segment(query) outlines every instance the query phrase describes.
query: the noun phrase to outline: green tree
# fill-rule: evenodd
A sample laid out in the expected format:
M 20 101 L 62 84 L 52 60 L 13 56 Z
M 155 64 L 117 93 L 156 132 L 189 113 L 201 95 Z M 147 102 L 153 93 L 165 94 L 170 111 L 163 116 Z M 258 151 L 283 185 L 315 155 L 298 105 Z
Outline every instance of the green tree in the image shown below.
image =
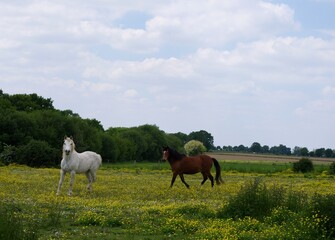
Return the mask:
M 184 150 L 183 145 L 184 147 L 184 144 L 182 140 L 174 134 L 166 134 L 166 141 L 168 146 L 174 149 L 175 149 L 179 152 L 183 152 Z
M 233 147 L 230 145 L 228 146 L 224 146 L 223 145 L 222 150 L 228 152 L 232 152 L 233 151 Z
M 147 152 L 146 150 L 143 154 L 143 159 L 149 161 L 158 161 L 162 156 L 161 147 L 167 145 L 166 138 L 165 139 L 166 134 L 162 131 L 155 125 L 150 125 L 146 124 L 148 125 L 143 125 L 138 127 L 138 128 L 142 133 L 142 134 L 145 138 L 148 145 Z
M 132 145 L 135 150 L 134 155 L 131 160 L 141 161 L 145 160 L 143 159 L 143 155 L 147 150 L 148 152 L 148 143 L 140 130 L 136 128 L 130 128 L 120 133 L 120 137 L 127 139 L 131 145 Z
M 235 148 L 234 146 L 234 151 L 241 152 L 247 152 L 248 151 L 248 147 L 246 147 L 243 145 L 239 145 L 239 146 Z
M 213 142 L 214 144 L 214 140 L 212 135 L 206 131 L 204 130 L 199 130 L 201 131 L 191 132 L 188 136 L 188 140 L 196 140 L 202 142 L 204 146 L 205 146 L 207 150 L 210 150 L 215 148 Z
M 29 112 L 37 110 L 48 109 L 54 109 L 53 105 L 53 101 L 50 98 L 46 99 L 34 93 L 35 94 L 16 94 L 11 96 L 7 96 L 10 101 L 15 108 L 19 111 L 24 111 Z
M 300 150 L 301 156 L 306 156 L 304 157 L 309 156 L 309 151 L 306 147 L 302 147 Z
M 17 153 L 17 159 L 18 163 L 23 164 L 25 164 L 32 167 L 42 167 L 42 166 L 46 167 L 55 166 L 57 162 L 60 162 L 61 155 L 59 150 L 52 148 L 46 141 L 31 140 L 29 143 L 18 148 Z
M 120 136 L 116 136 L 115 138 L 116 142 L 117 147 L 118 145 L 117 152 L 117 161 L 120 162 L 127 162 L 136 160 L 135 158 L 136 152 L 136 148 L 129 139 L 121 138 Z
M 25 112 L 11 111 L 4 115 L 1 114 L 0 119 L 1 119 L 0 124 L 0 142 L 7 143 L 5 144 L 16 146 L 20 145 L 25 144 L 31 139 L 34 132 L 37 127 L 35 122 L 33 118 Z
M 261 152 L 264 153 L 269 153 L 270 149 L 269 146 L 265 145 L 264 144 L 261 148 Z
M 327 158 L 331 158 L 334 154 L 333 150 L 329 148 L 325 150 L 325 155 Z
M 260 153 L 262 148 L 261 149 L 261 144 L 257 142 L 256 142 L 252 143 L 252 144 L 250 148 L 250 151 L 256 153 Z
M 94 119 L 83 119 L 78 115 L 74 114 L 70 114 L 70 110 L 66 112 L 57 110 L 53 108 L 51 99 L 45 99 L 35 94 L 20 94 L 12 95 L 4 94 L 1 90 L 0 95 L 0 153 L 4 150 L 3 145 L 9 145 L 21 149 L 33 140 L 37 141 L 46 142 L 50 148 L 60 150 L 64 135 L 72 135 L 75 140 L 77 151 L 80 152 L 87 150 L 91 150 L 99 153 L 102 149 L 102 134 L 104 131 L 100 123 Z M 29 160 L 23 160 L 27 162 Z
M 187 142 L 184 147 L 185 150 L 187 155 L 193 156 L 201 154 L 206 151 L 206 148 L 202 142 L 196 140 L 192 140 L 188 142 Z
M 318 148 L 320 149 L 316 149 L 315 152 L 315 156 L 318 157 L 323 157 L 325 154 L 325 148 Z
M 101 154 L 103 161 L 108 162 L 116 162 L 117 160 L 117 146 L 115 138 L 106 133 L 104 133 L 101 135 L 102 141 L 102 147 Z
M 306 147 L 302 147 L 302 148 L 296 146 L 295 148 L 294 146 L 293 153 L 294 155 L 299 156 L 309 156 L 309 152 L 307 148 Z
M 188 141 L 189 137 L 187 134 L 181 132 L 170 134 L 176 136 L 177 138 L 181 140 L 182 144 L 182 146 Z
M 274 146 L 270 148 L 270 152 L 274 154 L 281 155 L 291 155 L 291 148 L 289 148 L 282 144 L 278 145 L 280 146 Z

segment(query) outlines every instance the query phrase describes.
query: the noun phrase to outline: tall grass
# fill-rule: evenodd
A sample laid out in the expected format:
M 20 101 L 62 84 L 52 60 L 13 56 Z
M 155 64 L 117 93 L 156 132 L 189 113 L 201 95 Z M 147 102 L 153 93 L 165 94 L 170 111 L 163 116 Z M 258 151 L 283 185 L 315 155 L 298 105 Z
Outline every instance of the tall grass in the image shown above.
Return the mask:
M 255 178 L 255 180 L 250 182 L 245 183 L 237 194 L 229 199 L 227 204 L 222 210 L 218 212 L 218 217 L 232 218 L 237 219 L 247 217 L 251 217 L 255 218 L 260 219 L 270 214 L 273 209 L 281 205 L 284 201 L 284 188 L 274 185 L 269 188 L 266 184 L 261 181 L 261 178 Z
M 288 222 L 295 227 L 294 231 L 303 233 L 303 236 L 295 236 L 294 239 L 324 239 L 334 239 L 335 235 L 335 194 L 314 194 L 308 201 L 308 197 L 305 193 L 292 190 L 288 191 L 281 187 L 274 185 L 269 187 L 259 178 L 255 178 L 255 180 L 244 184 L 236 195 L 229 198 L 227 205 L 218 211 L 217 216 L 220 218 L 231 218 L 236 220 L 248 218 L 253 218 L 268 224 L 274 223 L 282 225 L 286 225 Z
M 38 239 L 37 233 L 33 230 L 34 224 L 32 223 L 28 224 L 24 222 L 20 214 L 21 208 L 13 203 L 8 203 L 0 202 L 0 240 L 33 240 Z

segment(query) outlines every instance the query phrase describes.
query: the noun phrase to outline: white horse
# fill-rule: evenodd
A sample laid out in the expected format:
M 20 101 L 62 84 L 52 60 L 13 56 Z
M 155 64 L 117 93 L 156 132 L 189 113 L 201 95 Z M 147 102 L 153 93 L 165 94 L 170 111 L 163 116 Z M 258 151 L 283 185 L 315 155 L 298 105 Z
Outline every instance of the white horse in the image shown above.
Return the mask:
M 96 178 L 96 172 L 102 163 L 102 159 L 100 155 L 94 152 L 88 151 L 81 153 L 76 152 L 74 143 L 72 138 L 65 136 L 63 146 L 63 157 L 61 163 L 60 178 L 57 193 L 58 196 L 66 173 L 69 172 L 71 176 L 70 181 L 70 185 L 68 195 L 71 196 L 72 194 L 72 189 L 75 176 L 76 173 L 85 173 L 89 183 L 88 182 L 87 188 L 90 192 L 92 189 L 92 184 Z

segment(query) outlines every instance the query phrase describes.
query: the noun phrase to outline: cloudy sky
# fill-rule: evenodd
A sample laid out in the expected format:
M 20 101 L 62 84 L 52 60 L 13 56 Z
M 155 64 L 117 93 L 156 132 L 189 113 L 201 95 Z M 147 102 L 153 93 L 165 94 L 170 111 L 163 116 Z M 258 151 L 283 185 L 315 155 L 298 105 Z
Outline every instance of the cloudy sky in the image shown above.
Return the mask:
M 52 99 L 55 107 L 62 110 L 70 109 L 84 118 L 94 118 L 100 121 L 104 128 L 137 126 L 145 124 L 154 124 L 167 133 L 206 130 L 213 135 L 215 145 L 241 145 L 250 146 L 254 141 L 264 145 L 275 146 L 282 144 L 291 147 L 297 146 L 311 149 L 323 147 L 335 149 L 335 0 L 233 0 L 229 1 L 215 0 L 145 0 L 141 1 L 89 0 L 13 0 L 0 2 L 0 89 L 9 94 L 24 93 L 36 93 L 41 96 Z

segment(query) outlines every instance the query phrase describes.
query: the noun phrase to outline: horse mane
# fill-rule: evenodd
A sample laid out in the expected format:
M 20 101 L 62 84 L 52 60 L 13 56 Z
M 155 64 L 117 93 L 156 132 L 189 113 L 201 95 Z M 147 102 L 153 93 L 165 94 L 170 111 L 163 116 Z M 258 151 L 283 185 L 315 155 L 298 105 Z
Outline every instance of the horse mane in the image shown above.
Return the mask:
M 165 149 L 169 151 L 169 159 L 181 160 L 182 158 L 186 157 L 186 155 L 178 152 L 175 150 L 169 147 L 165 147 L 167 148 Z
M 64 138 L 64 142 L 66 140 L 72 141 L 73 147 L 73 151 L 75 148 L 75 144 L 72 136 L 69 137 L 65 136 Z

